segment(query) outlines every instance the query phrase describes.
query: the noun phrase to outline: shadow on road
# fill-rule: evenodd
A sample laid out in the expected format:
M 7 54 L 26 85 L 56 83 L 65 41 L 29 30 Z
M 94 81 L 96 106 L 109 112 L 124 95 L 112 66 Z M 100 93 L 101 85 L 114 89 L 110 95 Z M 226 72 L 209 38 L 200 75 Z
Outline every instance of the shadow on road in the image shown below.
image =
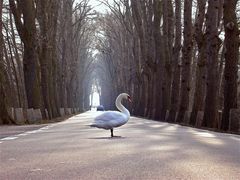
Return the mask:
M 90 139 L 106 139 L 110 140 L 119 139 L 124 139 L 127 137 L 118 136 L 114 136 L 116 137 L 99 137 L 87 138 Z

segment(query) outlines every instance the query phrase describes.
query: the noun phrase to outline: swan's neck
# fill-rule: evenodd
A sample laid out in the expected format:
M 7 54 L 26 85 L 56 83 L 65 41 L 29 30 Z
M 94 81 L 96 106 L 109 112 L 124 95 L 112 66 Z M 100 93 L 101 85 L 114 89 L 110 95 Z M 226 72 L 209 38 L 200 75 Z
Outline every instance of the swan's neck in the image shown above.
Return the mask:
M 126 115 L 128 117 L 130 117 L 130 113 L 129 113 L 128 109 L 127 109 L 122 105 L 121 100 L 122 102 L 122 97 L 117 97 L 115 104 L 119 111 L 120 111 Z

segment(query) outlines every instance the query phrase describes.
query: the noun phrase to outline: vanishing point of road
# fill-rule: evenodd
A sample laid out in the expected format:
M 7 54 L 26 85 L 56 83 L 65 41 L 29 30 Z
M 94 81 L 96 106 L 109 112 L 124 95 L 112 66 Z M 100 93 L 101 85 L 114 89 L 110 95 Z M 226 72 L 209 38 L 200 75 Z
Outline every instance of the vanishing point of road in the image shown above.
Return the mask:
M 68 180 L 72 179 L 87 180 L 138 180 L 191 179 L 195 180 L 199 179 L 210 180 L 222 179 L 227 180 L 235 180 L 240 179 L 240 136 L 236 135 L 212 132 L 160 122 L 148 120 L 140 118 L 131 117 L 128 123 L 114 131 L 115 135 L 122 136 L 117 138 L 110 138 L 110 131 L 92 128 L 88 126 L 92 121 L 97 112 L 87 112 L 82 114 L 77 115 L 59 123 L 44 125 L 39 127 L 33 126 L 33 129 L 28 129 L 21 131 L 13 130 L 12 134 L 6 134 L 6 129 L 12 127 L 4 126 L 0 127 L 0 179 L 3 180 Z

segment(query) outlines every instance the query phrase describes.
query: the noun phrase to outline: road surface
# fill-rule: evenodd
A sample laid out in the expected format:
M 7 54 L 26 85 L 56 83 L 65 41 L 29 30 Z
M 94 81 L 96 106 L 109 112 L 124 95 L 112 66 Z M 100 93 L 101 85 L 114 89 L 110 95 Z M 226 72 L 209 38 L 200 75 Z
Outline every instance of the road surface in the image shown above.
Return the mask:
M 240 139 L 238 135 L 223 134 L 186 127 L 132 117 L 127 124 L 115 130 L 115 135 L 122 136 L 118 138 L 110 138 L 110 131 L 92 128 L 88 127 L 96 113 L 90 112 L 77 115 L 63 122 L 52 124 L 32 130 L 28 130 L 20 133 L 17 131 L 9 136 L 0 138 L 0 179 L 3 180 L 42 180 L 55 179 L 59 180 L 64 179 L 96 180 L 100 179 L 119 180 L 153 180 L 158 179 L 162 180 L 167 179 L 208 179 L 213 180 L 218 179 L 235 180 L 240 179 Z

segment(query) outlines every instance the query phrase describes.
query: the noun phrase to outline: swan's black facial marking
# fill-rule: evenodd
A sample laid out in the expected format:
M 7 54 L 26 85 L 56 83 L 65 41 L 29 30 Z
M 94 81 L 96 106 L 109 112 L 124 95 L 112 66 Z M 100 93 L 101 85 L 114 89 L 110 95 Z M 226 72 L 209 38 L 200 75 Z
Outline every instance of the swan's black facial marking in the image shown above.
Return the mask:
M 128 101 L 131 102 L 132 102 L 131 99 L 131 97 L 129 96 L 127 96 Z

